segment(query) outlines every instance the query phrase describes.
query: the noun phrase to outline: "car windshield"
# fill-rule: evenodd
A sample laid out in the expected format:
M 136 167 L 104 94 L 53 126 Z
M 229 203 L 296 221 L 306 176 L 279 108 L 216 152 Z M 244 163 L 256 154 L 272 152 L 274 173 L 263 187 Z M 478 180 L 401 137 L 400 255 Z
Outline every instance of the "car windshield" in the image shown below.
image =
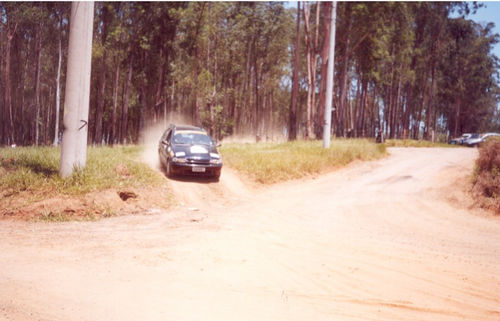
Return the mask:
M 185 131 L 187 132 L 179 132 L 174 135 L 173 140 L 174 144 L 187 145 L 195 145 L 200 144 L 205 145 L 209 145 L 213 144 L 211 138 L 207 135 L 203 133 L 199 132 L 191 132 Z

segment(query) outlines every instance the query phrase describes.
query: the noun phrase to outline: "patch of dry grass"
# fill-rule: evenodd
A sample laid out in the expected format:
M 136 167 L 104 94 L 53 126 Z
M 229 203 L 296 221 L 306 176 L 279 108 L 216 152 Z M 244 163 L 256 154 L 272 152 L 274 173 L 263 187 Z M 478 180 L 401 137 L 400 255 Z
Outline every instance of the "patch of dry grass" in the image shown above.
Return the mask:
M 118 146 L 116 147 L 89 147 L 87 151 L 87 163 L 85 169 L 76 172 L 66 179 L 62 179 L 59 175 L 60 148 L 50 147 L 34 147 L 0 148 L 0 216 L 22 216 L 37 217 L 47 220 L 65 220 L 78 218 L 89 219 L 105 216 L 112 216 L 119 210 L 124 210 L 122 203 L 132 203 L 121 201 L 117 193 L 121 191 L 142 190 L 148 190 L 142 197 L 142 201 L 150 200 L 151 188 L 162 187 L 163 198 L 158 197 L 151 204 L 161 203 L 165 205 L 170 197 L 163 187 L 165 180 L 162 174 L 153 170 L 147 165 L 139 161 L 142 149 L 140 146 Z M 108 196 L 108 202 L 101 202 L 102 195 L 115 195 L 112 197 Z
M 478 200 L 480 206 L 494 210 L 496 214 L 500 214 L 500 140 L 493 140 L 485 144 L 479 149 L 479 156 L 476 163 L 473 181 L 473 191 Z
M 376 144 L 366 139 L 333 139 L 329 149 L 323 149 L 321 141 L 299 141 L 280 143 L 233 144 L 223 145 L 220 149 L 225 164 L 245 174 L 259 183 L 270 184 L 292 179 L 296 179 L 313 174 L 319 174 L 347 164 L 357 159 L 362 160 L 368 160 L 382 157 L 387 153 L 384 144 Z
M 431 141 L 423 140 L 418 140 L 408 139 L 404 140 L 400 139 L 387 139 L 384 144 L 388 147 L 457 147 L 457 145 L 453 145 L 444 143 L 432 143 Z

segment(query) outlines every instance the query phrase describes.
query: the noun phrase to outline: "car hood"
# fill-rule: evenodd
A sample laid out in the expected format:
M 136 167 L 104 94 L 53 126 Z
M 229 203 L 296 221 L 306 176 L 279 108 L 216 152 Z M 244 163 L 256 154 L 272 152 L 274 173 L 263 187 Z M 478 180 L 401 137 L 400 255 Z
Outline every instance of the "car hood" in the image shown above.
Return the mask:
M 218 152 L 215 146 L 211 145 L 200 145 L 195 144 L 193 145 L 173 145 L 172 148 L 173 152 L 176 153 L 180 152 L 184 152 L 186 158 L 195 157 L 198 159 L 206 159 L 204 158 L 210 159 L 210 153 L 214 153 L 218 154 Z

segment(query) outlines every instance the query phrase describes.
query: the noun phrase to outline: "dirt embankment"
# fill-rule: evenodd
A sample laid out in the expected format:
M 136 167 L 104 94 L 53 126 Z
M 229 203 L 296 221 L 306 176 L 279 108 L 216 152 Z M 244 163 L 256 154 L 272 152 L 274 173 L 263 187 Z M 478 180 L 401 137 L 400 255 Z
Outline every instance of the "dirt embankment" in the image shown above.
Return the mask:
M 168 212 L 113 218 L 97 222 L 48 224 L 0 221 L 0 320 L 302 320 L 500 320 L 500 222 L 498 218 L 467 208 L 471 201 L 463 190 L 478 152 L 472 149 L 391 149 L 391 157 L 369 163 L 357 163 L 337 172 L 314 179 L 289 182 L 266 188 L 247 186 L 231 171 L 223 171 L 220 184 L 182 180 L 168 182 L 180 198 L 179 205 Z

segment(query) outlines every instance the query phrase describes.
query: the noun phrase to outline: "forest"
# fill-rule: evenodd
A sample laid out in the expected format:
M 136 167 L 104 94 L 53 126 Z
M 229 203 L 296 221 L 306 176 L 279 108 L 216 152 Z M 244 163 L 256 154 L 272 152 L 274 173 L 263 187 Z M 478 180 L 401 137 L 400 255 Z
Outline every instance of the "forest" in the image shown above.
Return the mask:
M 258 140 L 279 139 L 314 139 L 321 137 L 323 128 L 330 26 L 332 2 L 95 2 L 88 142 L 93 145 L 138 143 L 142 129 L 175 121 L 202 126 L 218 139 L 233 135 L 252 136 Z M 499 61 L 491 49 L 500 39 L 493 31 L 494 23 L 478 24 L 469 18 L 480 5 L 467 2 L 337 2 L 336 13 L 332 135 L 339 137 L 374 137 L 381 134 L 388 138 L 446 140 L 463 132 L 500 131 Z M 58 145 L 63 131 L 64 96 L 71 2 L 0 2 L 0 145 Z

